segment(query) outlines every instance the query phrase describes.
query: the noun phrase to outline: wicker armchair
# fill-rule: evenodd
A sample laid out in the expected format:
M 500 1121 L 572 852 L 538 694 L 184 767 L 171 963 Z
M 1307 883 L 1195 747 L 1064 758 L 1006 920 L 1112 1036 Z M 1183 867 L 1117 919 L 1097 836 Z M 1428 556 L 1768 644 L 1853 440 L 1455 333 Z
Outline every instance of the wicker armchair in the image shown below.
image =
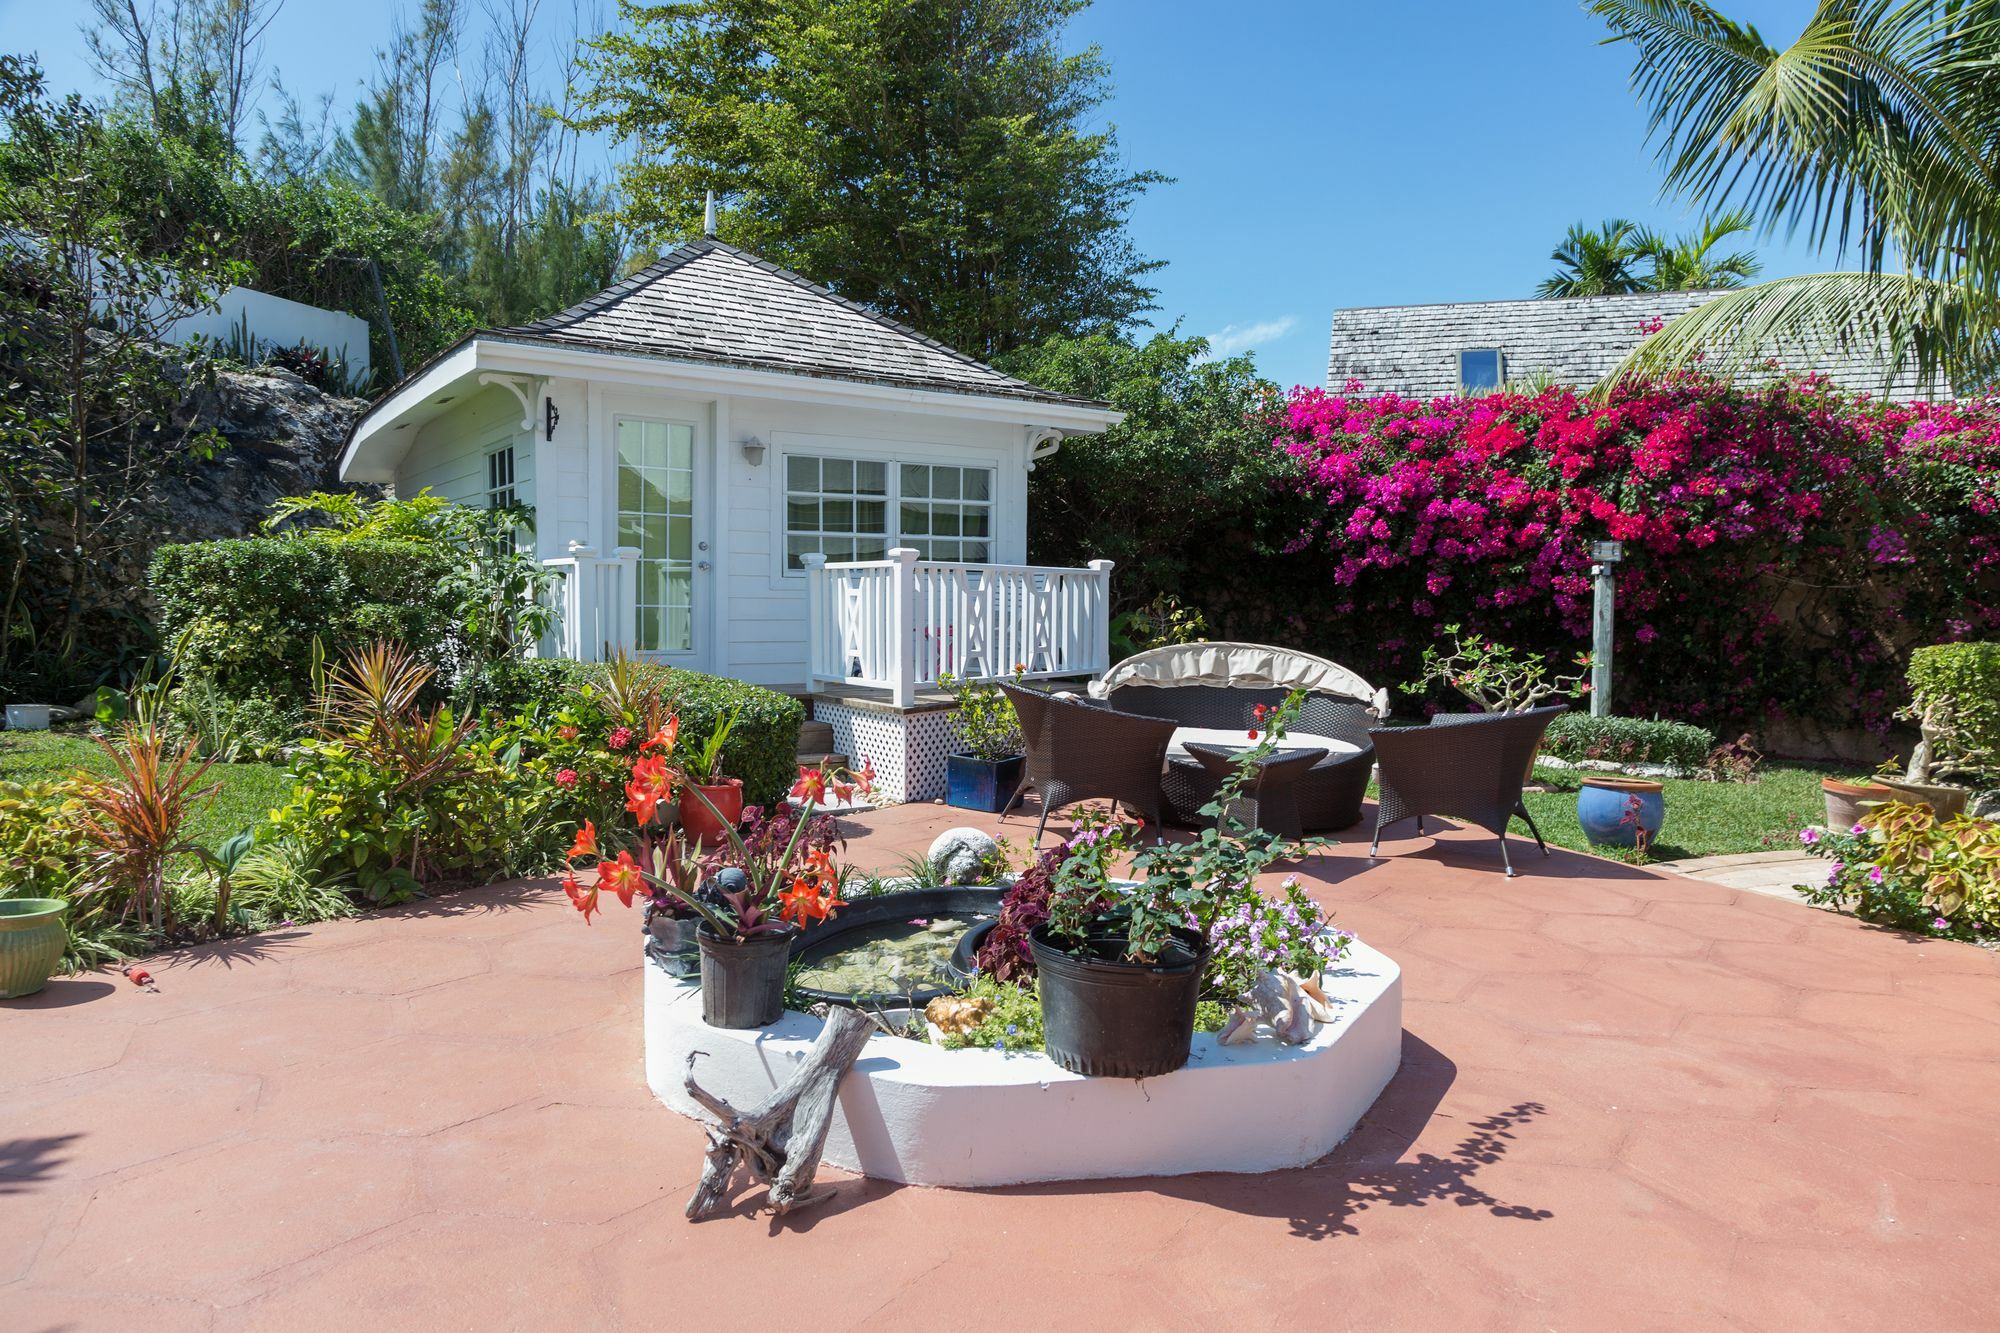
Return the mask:
M 1558 706 L 1510 714 L 1449 714 L 1436 716 L 1429 727 L 1371 729 L 1378 766 L 1379 796 L 1371 858 L 1377 856 L 1383 829 L 1412 816 L 1421 835 L 1424 814 L 1451 815 L 1497 834 L 1507 876 L 1515 876 L 1505 837 L 1511 817 L 1523 818 L 1546 856 L 1550 853 L 1521 798 L 1534 755 L 1551 719 L 1566 710 Z
M 1025 780 L 1007 804 L 1010 811 L 1030 784 L 1039 792 L 1042 808 L 1035 837 L 1038 846 L 1051 810 L 1087 799 L 1110 799 L 1156 825 L 1161 824 L 1161 780 L 1166 751 L 1177 725 L 1170 721 L 1119 712 L 1101 703 L 1057 698 L 1047 693 L 1004 684 L 1000 687 L 1015 708 L 1026 744 L 1028 760 Z

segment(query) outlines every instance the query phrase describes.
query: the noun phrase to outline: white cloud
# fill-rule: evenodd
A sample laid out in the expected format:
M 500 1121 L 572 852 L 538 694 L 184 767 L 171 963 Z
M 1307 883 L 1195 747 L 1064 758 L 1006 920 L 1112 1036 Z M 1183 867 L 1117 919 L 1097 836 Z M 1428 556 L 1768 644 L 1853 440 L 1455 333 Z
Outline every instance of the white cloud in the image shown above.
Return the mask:
M 1224 358 L 1255 349 L 1282 337 L 1297 324 L 1296 316 L 1286 315 L 1280 317 L 1248 324 L 1232 324 L 1217 332 L 1207 335 L 1210 357 L 1216 359 Z

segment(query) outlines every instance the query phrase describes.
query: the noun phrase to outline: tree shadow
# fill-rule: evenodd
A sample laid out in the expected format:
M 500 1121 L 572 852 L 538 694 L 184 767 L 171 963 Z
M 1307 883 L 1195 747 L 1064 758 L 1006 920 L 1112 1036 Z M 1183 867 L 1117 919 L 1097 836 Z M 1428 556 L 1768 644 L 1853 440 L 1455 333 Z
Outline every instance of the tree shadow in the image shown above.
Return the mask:
M 1316 1241 L 1360 1233 L 1359 1216 L 1375 1208 L 1410 1208 L 1440 1205 L 1481 1208 L 1497 1219 L 1540 1222 L 1555 1216 L 1550 1210 L 1502 1200 L 1476 1177 L 1501 1163 L 1523 1129 L 1548 1111 L 1540 1102 L 1520 1102 L 1469 1123 L 1467 1135 L 1448 1154 L 1410 1153 L 1456 1076 L 1456 1066 L 1448 1057 L 1406 1031 L 1400 1070 L 1344 1143 L 1319 1162 L 1299 1169 L 1251 1175 L 1210 1174 L 1113 1181 L 1085 1181 L 1012 1187 L 1007 1193 L 1059 1196 L 1141 1190 L 1247 1215 L 1282 1219 L 1294 1237 Z
M 0 1196 L 24 1192 L 49 1179 L 68 1158 L 62 1150 L 83 1136 L 79 1132 L 55 1136 L 0 1140 Z

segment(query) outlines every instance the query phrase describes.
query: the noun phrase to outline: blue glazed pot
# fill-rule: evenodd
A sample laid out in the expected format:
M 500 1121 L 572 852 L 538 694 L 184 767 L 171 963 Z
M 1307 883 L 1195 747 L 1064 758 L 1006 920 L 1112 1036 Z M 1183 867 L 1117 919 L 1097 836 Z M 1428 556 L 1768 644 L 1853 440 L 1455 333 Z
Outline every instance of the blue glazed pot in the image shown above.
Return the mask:
M 1664 824 L 1665 806 L 1663 787 L 1658 782 L 1616 778 L 1585 778 L 1578 793 L 1577 816 L 1589 842 L 1597 846 L 1636 847 L 1642 830 L 1649 845 L 1656 837 Z
M 1020 785 L 1025 768 L 1026 755 L 1018 755 L 998 760 L 985 760 L 969 753 L 954 753 L 946 756 L 947 776 L 947 801 L 951 806 L 989 813 L 1000 813 Z

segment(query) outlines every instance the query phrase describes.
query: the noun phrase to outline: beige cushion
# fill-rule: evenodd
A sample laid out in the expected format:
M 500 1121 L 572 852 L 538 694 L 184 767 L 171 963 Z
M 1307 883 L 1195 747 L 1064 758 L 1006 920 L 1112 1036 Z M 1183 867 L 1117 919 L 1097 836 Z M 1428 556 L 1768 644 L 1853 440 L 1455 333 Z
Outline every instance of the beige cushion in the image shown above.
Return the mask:
M 1189 742 L 1221 746 L 1247 748 L 1257 743 L 1248 738 L 1248 728 L 1232 730 L 1211 728 L 1179 727 L 1175 731 L 1167 749 L 1168 758 L 1190 758 L 1184 746 Z M 1275 742 L 1279 750 L 1325 749 L 1330 757 L 1358 753 L 1360 746 L 1341 740 L 1294 731 Z
M 1346 697 L 1373 708 L 1378 718 L 1388 717 L 1388 691 L 1375 688 L 1346 667 L 1317 656 L 1268 645 L 1220 642 L 1162 646 L 1123 660 L 1088 688 L 1093 696 L 1105 699 L 1113 689 L 1128 687 L 1173 687 L 1187 685 L 1296 690 Z

